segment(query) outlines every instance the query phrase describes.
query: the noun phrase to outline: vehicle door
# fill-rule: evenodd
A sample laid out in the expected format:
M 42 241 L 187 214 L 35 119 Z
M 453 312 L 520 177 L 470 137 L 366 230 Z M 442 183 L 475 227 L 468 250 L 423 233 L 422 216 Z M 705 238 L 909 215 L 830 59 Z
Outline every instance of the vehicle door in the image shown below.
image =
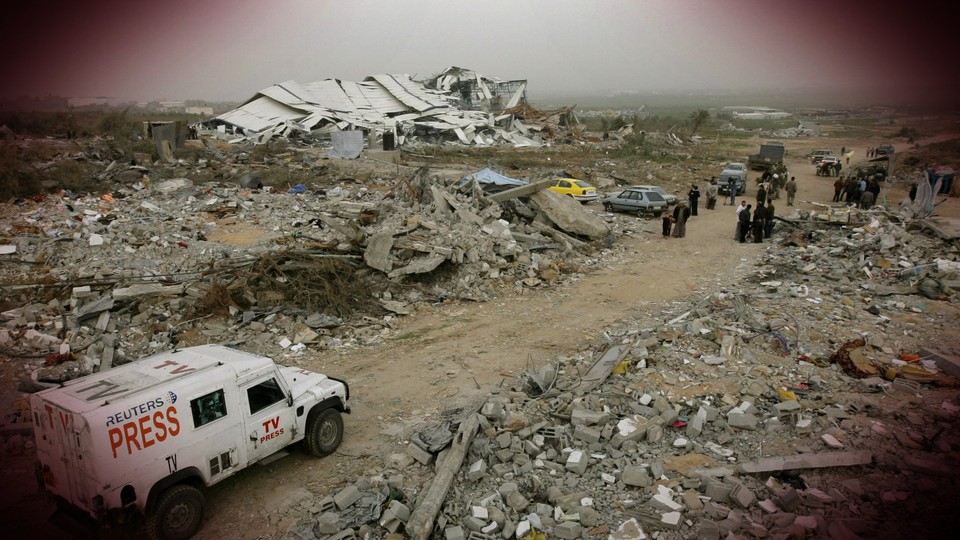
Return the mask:
M 281 384 L 277 373 L 272 373 L 241 386 L 241 407 L 245 419 L 244 423 L 247 431 L 247 447 L 250 464 L 282 449 L 293 440 L 295 433 L 295 419 L 293 410 L 287 403 L 287 392 Z

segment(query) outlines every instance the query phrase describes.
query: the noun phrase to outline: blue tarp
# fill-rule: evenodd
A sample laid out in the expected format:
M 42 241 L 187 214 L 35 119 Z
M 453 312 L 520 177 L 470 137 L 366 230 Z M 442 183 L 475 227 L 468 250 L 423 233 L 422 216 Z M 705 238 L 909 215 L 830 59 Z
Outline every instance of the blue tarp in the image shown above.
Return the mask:
M 488 168 L 484 168 L 480 170 L 464 177 L 459 181 L 459 185 L 463 185 L 470 181 L 475 179 L 481 186 L 488 184 L 499 186 L 515 186 L 526 185 L 527 182 L 510 178 L 499 174 Z

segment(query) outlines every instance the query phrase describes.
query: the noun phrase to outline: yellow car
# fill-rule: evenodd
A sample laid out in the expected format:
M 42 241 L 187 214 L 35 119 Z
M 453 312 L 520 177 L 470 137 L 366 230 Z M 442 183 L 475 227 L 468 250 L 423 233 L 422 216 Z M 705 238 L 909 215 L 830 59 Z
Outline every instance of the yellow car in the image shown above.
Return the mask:
M 554 180 L 553 184 L 547 189 L 554 192 L 569 196 L 583 203 L 588 203 L 598 199 L 597 189 L 585 181 L 567 178 L 560 178 Z

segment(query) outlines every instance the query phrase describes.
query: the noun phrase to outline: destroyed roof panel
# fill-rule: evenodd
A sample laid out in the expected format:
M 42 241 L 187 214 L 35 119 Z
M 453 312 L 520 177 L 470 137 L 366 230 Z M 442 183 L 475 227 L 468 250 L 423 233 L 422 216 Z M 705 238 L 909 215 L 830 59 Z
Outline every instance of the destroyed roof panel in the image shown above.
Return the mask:
M 438 108 L 445 108 L 449 106 L 439 95 L 428 93 L 421 85 L 410 80 L 409 76 L 382 74 L 369 77 L 365 80 L 374 80 L 379 83 L 397 99 L 406 105 L 420 112 Z
M 236 109 L 227 112 L 217 117 L 221 121 L 252 131 L 262 131 L 283 123 L 287 121 L 297 121 L 304 116 L 303 112 L 266 96 L 262 96 Z
M 327 79 L 320 81 L 298 85 L 301 90 L 305 99 L 310 103 L 320 107 L 340 112 L 357 110 L 357 105 L 348 95 L 341 86 L 340 82 L 334 79 Z

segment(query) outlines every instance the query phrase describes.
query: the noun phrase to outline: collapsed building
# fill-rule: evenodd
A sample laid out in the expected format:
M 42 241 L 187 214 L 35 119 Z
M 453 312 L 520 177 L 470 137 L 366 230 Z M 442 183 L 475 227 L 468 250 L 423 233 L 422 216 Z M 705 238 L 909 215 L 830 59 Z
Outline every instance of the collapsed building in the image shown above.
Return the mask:
M 291 80 L 263 89 L 238 107 L 202 123 L 213 133 L 233 142 L 264 143 L 275 137 L 324 139 L 338 132 L 359 130 L 382 139 L 385 151 L 415 140 L 430 143 L 452 141 L 460 144 L 484 146 L 498 144 L 512 144 L 516 146 L 539 146 L 544 143 L 540 133 L 547 124 L 565 124 L 569 122 L 569 110 L 537 115 L 534 125 L 523 124 L 531 111 L 526 96 L 527 81 L 523 80 L 502 81 L 485 77 L 473 71 L 452 67 L 426 82 L 416 81 L 408 75 L 384 74 L 368 76 L 361 83 L 331 79 L 308 83 L 301 83 Z

